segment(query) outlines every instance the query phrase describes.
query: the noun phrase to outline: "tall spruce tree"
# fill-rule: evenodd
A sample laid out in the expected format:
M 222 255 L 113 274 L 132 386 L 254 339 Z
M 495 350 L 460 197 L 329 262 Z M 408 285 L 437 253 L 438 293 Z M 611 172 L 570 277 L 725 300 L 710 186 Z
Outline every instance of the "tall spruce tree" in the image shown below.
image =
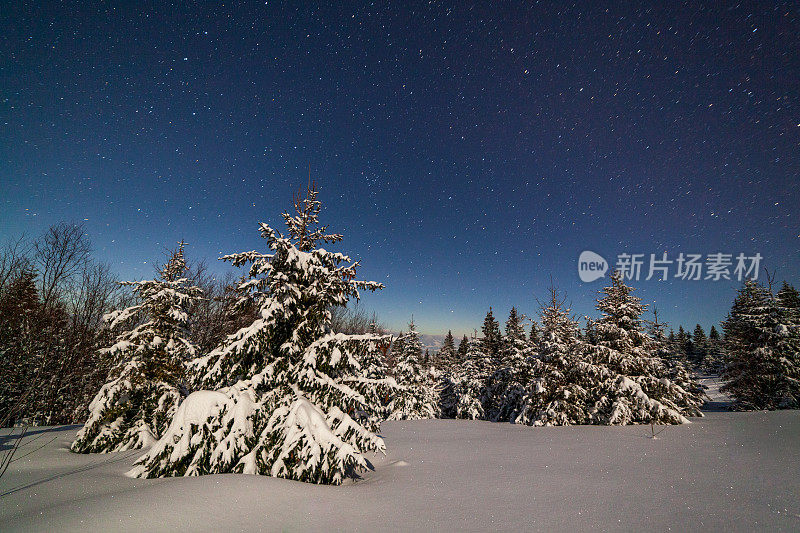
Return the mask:
M 389 419 L 396 420 L 407 420 L 435 418 L 438 414 L 438 391 L 435 378 L 431 372 L 430 365 L 424 364 L 423 348 L 415 325 L 412 318 L 407 332 L 402 339 L 402 353 L 398 354 L 398 359 L 393 373 L 400 388 L 395 394 L 390 407 Z
M 468 351 L 469 347 L 469 338 L 465 334 L 459 344 L 456 354 L 459 363 L 464 360 Z
M 483 352 L 490 358 L 499 364 L 500 352 L 502 345 L 502 336 L 499 324 L 495 318 L 491 306 L 486 315 L 482 328 L 483 337 L 482 341 L 483 345 Z
M 611 285 L 603 289 L 596 305 L 602 316 L 593 325 L 597 343 L 589 348 L 589 359 L 594 365 L 601 364 L 612 373 L 602 385 L 603 395 L 593 408 L 593 418 L 607 424 L 654 423 L 686 423 L 686 416 L 702 416 L 699 409 L 703 402 L 702 388 L 685 369 L 679 368 L 678 372 L 667 367 L 657 355 L 658 348 L 644 330 L 641 317 L 646 307 L 632 293 L 634 289 L 624 284 L 621 274 L 617 271 L 611 275 Z
M 724 347 L 718 331 L 714 325 L 712 325 L 707 339 L 707 349 L 702 368 L 703 371 L 713 374 L 720 374 L 724 365 Z
M 454 338 L 451 331 L 448 332 L 444 339 L 443 344 L 437 355 L 437 367 L 442 370 L 447 371 L 456 361 L 456 350 Z
M 591 372 L 592 368 L 584 358 L 582 347 L 584 343 L 578 337 L 578 325 L 571 315 L 571 311 L 565 304 L 566 299 L 551 286 L 549 300 L 540 304 L 540 323 L 538 357 L 530 359 L 532 377 L 516 411 L 512 415 L 515 423 L 538 426 L 547 425 L 566 425 L 591 423 L 592 389 L 595 385 Z
M 165 435 L 136 464 L 129 474 L 135 477 L 158 477 L 236 472 L 267 475 L 308 482 L 335 484 L 369 466 L 366 453 L 384 451 L 384 441 L 376 435 L 385 399 L 397 388 L 393 379 L 369 377 L 375 373 L 364 362 L 379 359 L 374 353 L 384 350 L 390 338 L 378 334 L 348 335 L 331 331 L 331 309 L 359 296 L 359 290 L 378 290 L 382 284 L 356 280 L 357 264 L 347 256 L 317 247 L 320 242 L 336 243 L 343 237 L 317 224 L 321 206 L 313 185 L 294 201 L 295 212 L 282 214 L 289 233 L 285 236 L 266 224 L 260 224 L 260 233 L 267 243 L 269 253 L 245 252 L 224 257 L 236 266 L 249 265 L 249 279 L 240 287 L 259 308 L 259 316 L 252 324 L 229 336 L 219 347 L 193 364 L 200 383 L 218 389 L 193 392 L 181 405 Z
M 708 352 L 708 341 L 705 333 L 701 325 L 697 324 L 692 335 L 692 355 L 691 359 L 692 363 L 695 367 L 700 367 L 704 366 L 706 357 Z
M 505 331 L 500 357 L 501 364 L 492 377 L 490 389 L 488 416 L 492 420 L 508 422 L 519 407 L 527 385 L 531 378 L 531 368 L 529 359 L 533 354 L 533 350 L 528 340 L 522 323 L 523 317 L 519 315 L 516 308 L 512 307 L 506 322 Z
M 780 299 L 755 280 L 747 280 L 738 292 L 730 312 L 724 323 L 726 364 L 721 377 L 726 382 L 720 390 L 733 396 L 737 409 L 779 409 L 800 407 L 800 338 L 796 326 L 792 325 L 792 311 L 781 304 L 786 301 L 786 292 Z
M 101 351 L 116 360 L 108 379 L 89 406 L 89 418 L 71 446 L 72 451 L 83 453 L 104 453 L 150 446 L 164 434 L 185 393 L 185 370 L 188 359 L 196 355 L 196 347 L 188 338 L 187 324 L 189 319 L 187 309 L 202 296 L 201 289 L 191 285 L 185 277 L 186 267 L 183 249 L 185 244 L 181 243 L 160 271 L 158 279 L 123 283 L 131 287 L 138 300 L 137 305 L 112 312 L 106 317 L 111 329 L 121 330 L 114 344 Z
M 474 336 L 468 342 L 466 354 L 460 364 L 449 377 L 449 382 L 442 392 L 441 399 L 441 406 L 443 415 L 449 418 L 464 419 L 479 419 L 485 417 L 486 387 L 489 376 L 489 365 L 484 343 Z

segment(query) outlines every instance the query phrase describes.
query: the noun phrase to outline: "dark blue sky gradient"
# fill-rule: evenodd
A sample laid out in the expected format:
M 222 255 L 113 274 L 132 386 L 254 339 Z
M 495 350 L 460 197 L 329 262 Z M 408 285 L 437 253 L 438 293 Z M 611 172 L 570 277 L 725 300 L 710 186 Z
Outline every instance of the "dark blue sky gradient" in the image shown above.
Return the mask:
M 504 321 L 511 304 L 532 315 L 551 280 L 566 292 L 577 314 L 594 314 L 593 299 L 602 283 L 582 284 L 577 275 L 577 254 L 589 248 L 614 261 L 617 253 L 761 253 L 778 278 L 800 282 L 800 17 L 793 3 L 653 3 L 637 7 L 588 2 L 565 7 L 559 3 L 383 3 L 318 6 L 303 2 L 266 2 L 222 7 L 213 2 L 142 5 L 133 2 L 72 4 L 14 1 L 0 11 L 0 237 L 39 233 L 56 221 L 84 221 L 99 258 L 109 261 L 123 279 L 150 276 L 164 249 L 184 237 L 191 258 L 206 258 L 220 273 L 229 267 L 214 261 L 221 254 L 263 247 L 256 229 L 260 220 L 278 225 L 295 189 L 306 181 L 309 163 L 325 205 L 324 220 L 346 236 L 340 249 L 363 261 L 362 276 L 386 283 L 387 289 L 363 300 L 392 327 L 401 328 L 412 314 L 423 332 L 466 331 L 479 326 L 489 304 Z M 668 322 L 709 326 L 725 317 L 738 282 L 639 281 L 639 296 L 656 304 Z

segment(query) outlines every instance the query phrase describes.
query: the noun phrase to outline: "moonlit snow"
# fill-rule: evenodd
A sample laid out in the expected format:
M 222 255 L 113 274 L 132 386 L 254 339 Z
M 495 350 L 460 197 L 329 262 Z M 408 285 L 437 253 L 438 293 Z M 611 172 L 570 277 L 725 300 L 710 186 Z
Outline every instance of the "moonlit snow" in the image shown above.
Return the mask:
M 374 470 L 343 486 L 322 486 L 263 476 L 233 474 L 167 479 L 133 479 L 125 476 L 142 450 L 96 455 L 72 454 L 67 449 L 78 427 L 33 430 L 0 482 L 0 522 L 4 531 L 96 531 L 191 530 L 195 531 L 358 530 L 603 530 L 706 531 L 798 530 L 800 526 L 800 411 L 752 412 L 713 411 L 687 425 L 655 427 L 659 438 L 652 440 L 650 426 L 593 426 L 537 427 L 466 420 L 425 420 L 385 422 L 381 433 L 387 444 L 387 456 L 373 457 Z M 53 441 L 27 457 L 23 455 L 55 437 Z

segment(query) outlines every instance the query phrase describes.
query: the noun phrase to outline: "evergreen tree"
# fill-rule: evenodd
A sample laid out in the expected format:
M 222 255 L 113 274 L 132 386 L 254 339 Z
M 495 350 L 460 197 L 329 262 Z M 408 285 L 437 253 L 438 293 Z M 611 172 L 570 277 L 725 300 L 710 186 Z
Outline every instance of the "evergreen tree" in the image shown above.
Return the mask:
M 721 377 L 726 382 L 720 390 L 732 394 L 737 408 L 746 409 L 779 409 L 800 407 L 800 337 L 796 327 L 792 325 L 792 312 L 781 304 L 787 300 L 787 292 L 780 299 L 772 295 L 770 291 L 754 280 L 747 280 L 739 291 L 729 314 L 724 323 L 726 364 Z
M 249 278 L 241 287 L 260 308 L 259 317 L 250 325 L 229 336 L 221 346 L 195 363 L 194 370 L 203 374 L 197 381 L 218 388 L 194 392 L 183 402 L 165 435 L 137 462 L 130 475 L 136 477 L 195 475 L 234 472 L 268 475 L 309 482 L 337 484 L 369 465 L 365 454 L 384 450 L 384 441 L 376 435 L 385 398 L 397 388 L 393 379 L 369 377 L 376 369 L 366 362 L 378 361 L 390 338 L 384 336 L 334 333 L 330 329 L 332 308 L 359 296 L 359 290 L 375 290 L 383 287 L 379 283 L 356 280 L 357 263 L 345 255 L 317 247 L 319 242 L 340 242 L 342 235 L 326 233 L 326 228 L 317 225 L 320 206 L 315 188 L 309 187 L 304 198 L 295 197 L 295 214 L 283 213 L 288 232 L 286 237 L 266 224 L 260 224 L 260 232 L 267 242 L 269 253 L 247 252 L 224 257 L 237 266 L 249 264 Z
M 405 335 L 403 331 L 401 331 L 394 339 L 391 344 L 390 359 L 389 366 L 393 369 L 397 364 L 404 351 L 404 343 Z
M 36 275 L 33 269 L 25 268 L 0 293 L 0 370 L 0 427 L 12 425 L 30 411 L 29 407 L 37 398 L 42 385 L 45 356 L 49 344 L 41 328 L 47 324 L 46 311 L 40 299 L 36 284 Z
M 588 324 L 587 329 L 595 344 L 579 339 L 577 326 L 553 288 L 550 301 L 541 311 L 543 335 L 538 365 L 521 410 L 515 419 L 521 423 L 536 425 L 664 423 L 683 423 L 687 416 L 700 416 L 701 390 L 681 365 L 678 371 L 668 368 L 658 355 L 658 348 L 646 333 L 641 318 L 645 306 L 631 294 L 632 289 L 624 284 L 618 271 L 611 275 L 612 285 L 603 289 L 601 298 L 597 300 L 597 308 L 602 314 L 601 318 Z
M 675 353 L 675 349 L 674 334 L 672 342 L 663 334 L 667 324 L 659 322 L 657 310 L 654 310 L 654 319 L 650 324 L 650 335 L 652 342 L 651 350 L 654 355 L 661 359 L 667 369 L 667 378 L 672 382 L 684 387 L 698 398 L 701 398 L 704 394 L 704 388 L 693 378 L 685 360 Z
M 640 317 L 646 308 L 638 297 L 632 296 L 632 288 L 624 284 L 621 274 L 617 271 L 611 275 L 612 285 L 603 289 L 596 306 L 603 316 L 593 324 L 598 341 L 589 350 L 590 359 L 593 364 L 601 364 L 615 375 L 604 383 L 602 388 L 606 389 L 601 399 L 594 407 L 593 417 L 608 424 L 651 423 L 681 423 L 686 421 L 686 416 L 702 416 L 698 408 L 702 405 L 702 388 L 682 366 L 668 368 L 657 355 L 658 348 L 644 330 Z
M 518 409 L 530 378 L 531 369 L 528 360 L 534 353 L 527 339 L 521 317 L 513 306 L 506 324 L 501 355 L 501 365 L 492 377 L 489 398 L 488 418 L 498 421 L 510 421 L 511 417 Z
M 693 350 L 692 353 L 692 363 L 697 367 L 703 366 L 708 352 L 708 342 L 704 331 L 700 324 L 697 324 L 694 330 L 692 337 Z
M 531 330 L 529 335 L 529 339 L 530 345 L 536 347 L 540 341 L 540 337 L 539 332 L 541 327 L 534 321 L 531 325 Z
M 650 337 L 662 343 L 666 344 L 669 341 L 665 333 L 667 325 L 666 323 L 660 321 L 658 316 L 659 314 L 657 309 L 653 310 L 654 319 L 648 323 L 648 328 Z
M 397 364 L 394 370 L 395 379 L 401 388 L 395 394 L 390 407 L 389 419 L 396 420 L 407 420 L 435 418 L 438 414 L 438 392 L 435 379 L 429 365 L 425 365 L 422 347 L 413 319 L 409 324 L 409 332 L 403 336 L 402 343 L 403 351 L 398 356 Z
M 800 326 L 800 293 L 791 285 L 784 281 L 781 288 L 776 295 L 776 302 L 784 318 L 784 321 L 789 327 L 796 328 Z
M 545 425 L 566 425 L 591 423 L 591 397 L 593 382 L 590 370 L 591 366 L 584 360 L 581 348 L 583 343 L 578 337 L 578 325 L 572 317 L 570 309 L 565 306 L 565 298 L 560 297 L 556 288 L 550 287 L 550 299 L 540 306 L 540 331 L 538 357 L 529 359 L 533 378 L 529 383 L 517 410 L 512 415 L 515 423 L 538 426 Z
M 485 412 L 484 408 L 487 378 L 489 378 L 488 369 L 488 357 L 484 350 L 484 343 L 474 337 L 468 341 L 467 352 L 461 364 L 449 377 L 449 382 L 442 392 L 441 402 L 443 415 L 449 418 L 464 419 L 477 419 L 484 418 Z
M 721 373 L 724 363 L 724 350 L 723 343 L 717 330 L 714 325 L 712 325 L 707 339 L 707 349 L 702 368 L 705 371 L 713 374 L 717 374 Z
M 456 355 L 457 357 L 458 363 L 462 362 L 465 358 L 469 348 L 469 338 L 465 334 L 459 344 Z
M 658 314 L 658 309 L 653 310 L 654 320 L 648 323 L 649 334 L 654 343 L 656 355 L 664 361 L 669 367 L 677 358 L 674 349 L 674 334 L 670 331 L 671 341 L 665 334 L 667 324 L 659 321 Z
M 681 325 L 675 338 L 674 350 L 676 354 L 677 358 L 685 362 L 688 361 L 693 349 L 691 335 L 687 333 Z
M 159 279 L 122 283 L 131 286 L 140 303 L 111 313 L 106 317 L 111 329 L 122 330 L 111 347 L 102 350 L 116 362 L 106 383 L 91 402 L 89 418 L 71 446 L 72 451 L 83 453 L 104 453 L 150 446 L 164 434 L 185 393 L 185 367 L 187 360 L 195 355 L 196 347 L 188 340 L 186 308 L 201 297 L 200 289 L 190 285 L 184 275 L 186 268 L 183 250 L 184 244 L 179 246 L 159 272 Z
M 493 359 L 499 363 L 500 352 L 502 345 L 502 337 L 499 324 L 493 315 L 491 306 L 485 318 L 482 329 L 483 335 L 482 344 L 483 342 L 483 350 L 487 356 Z
M 522 343 L 525 343 L 526 339 L 526 334 L 522 323 L 523 317 L 519 315 L 516 308 L 512 306 L 505 327 L 505 335 L 504 340 L 506 345 L 510 345 Z
M 439 369 L 448 370 L 456 361 L 456 349 L 453 335 L 451 331 L 448 331 L 448 333 L 445 337 L 442 347 L 439 351 L 437 358 L 437 365 Z

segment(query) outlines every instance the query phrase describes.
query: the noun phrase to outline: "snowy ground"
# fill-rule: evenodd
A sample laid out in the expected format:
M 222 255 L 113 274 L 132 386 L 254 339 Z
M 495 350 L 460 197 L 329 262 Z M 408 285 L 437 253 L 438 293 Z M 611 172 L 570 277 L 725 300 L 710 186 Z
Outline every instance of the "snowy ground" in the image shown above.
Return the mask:
M 706 412 L 723 411 L 728 409 L 732 399 L 718 389 L 723 385 L 718 376 L 712 375 L 705 375 L 700 377 L 699 381 L 706 387 L 706 393 L 708 400 L 703 408 Z
M 535 428 L 483 422 L 441 420 L 385 423 L 384 430 L 389 455 L 375 461 L 375 471 L 365 474 L 363 480 L 340 487 L 316 486 L 260 476 L 230 475 L 138 481 L 122 476 L 141 452 L 94 455 L 74 455 L 66 449 L 78 428 L 36 429 L 0 482 L 0 529 L 5 531 L 80 530 L 84 531 L 143 530 L 361 530 L 643 530 L 704 531 L 800 530 L 800 411 L 738 413 L 717 411 L 689 425 L 667 427 L 653 440 L 648 426 Z M 47 445 L 26 457 L 20 456 L 43 444 Z

